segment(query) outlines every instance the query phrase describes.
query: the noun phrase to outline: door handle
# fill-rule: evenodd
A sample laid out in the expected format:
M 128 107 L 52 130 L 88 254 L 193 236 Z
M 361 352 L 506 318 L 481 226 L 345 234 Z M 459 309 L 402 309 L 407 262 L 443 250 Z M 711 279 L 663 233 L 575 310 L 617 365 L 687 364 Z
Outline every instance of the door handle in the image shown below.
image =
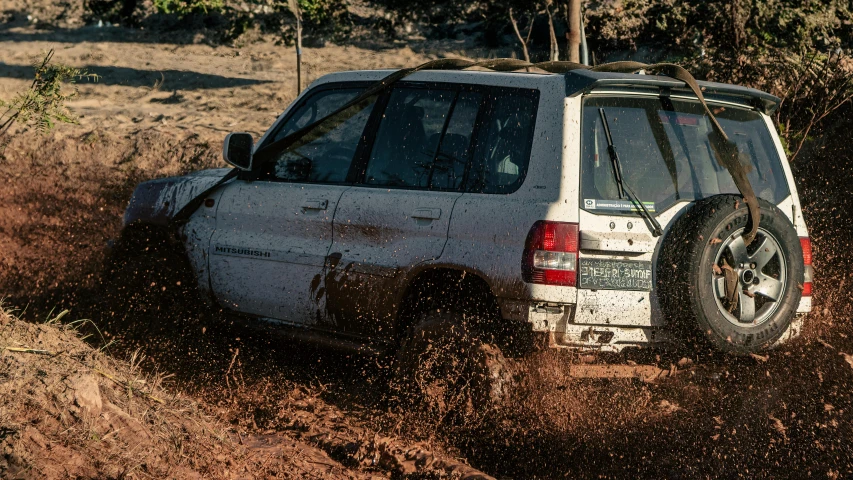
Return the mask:
M 437 220 L 440 219 L 441 213 L 441 209 L 435 208 L 417 208 L 411 216 L 412 218 L 421 219 Z
M 328 200 L 322 199 L 309 199 L 302 204 L 302 208 L 306 210 L 326 210 L 328 206 Z

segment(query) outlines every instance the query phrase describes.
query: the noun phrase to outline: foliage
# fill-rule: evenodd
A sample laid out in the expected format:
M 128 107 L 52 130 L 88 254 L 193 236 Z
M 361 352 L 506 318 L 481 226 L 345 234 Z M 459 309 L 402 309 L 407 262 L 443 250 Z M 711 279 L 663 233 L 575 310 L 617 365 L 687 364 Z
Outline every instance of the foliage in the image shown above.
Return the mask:
M 807 48 L 853 48 L 853 15 L 849 2 L 841 0 L 732 0 L 725 2 L 708 2 L 701 0 L 674 1 L 670 0 L 602 0 L 587 2 L 587 31 L 600 53 L 615 49 L 636 48 L 638 44 L 651 44 L 677 55 L 690 56 L 708 48 L 732 50 L 748 46 L 782 48 L 797 51 Z
M 50 49 L 41 61 L 35 62 L 35 76 L 30 88 L 16 96 L 8 102 L 0 99 L 0 108 L 3 112 L 0 116 L 0 138 L 6 136 L 13 124 L 20 123 L 33 127 L 40 133 L 47 133 L 54 127 L 57 122 L 66 123 L 75 123 L 76 119 L 66 106 L 66 102 L 75 96 L 76 90 L 69 92 L 62 87 L 66 83 L 73 84 L 77 79 L 86 78 L 97 80 L 97 75 L 89 74 L 76 68 L 52 62 L 54 51 Z
M 348 8 L 347 0 L 298 0 L 299 7 L 302 16 L 304 35 L 309 38 L 343 40 L 350 31 L 352 23 Z M 281 29 L 283 37 L 287 43 L 292 43 L 295 35 L 295 16 L 284 2 L 277 10 L 283 24 Z
M 338 0 L 299 0 L 299 7 L 302 13 L 304 21 L 317 27 L 326 27 L 333 23 L 337 23 L 342 17 L 346 16 L 346 10 L 347 6 L 345 2 Z
M 194 13 L 202 13 L 206 14 L 212 12 L 220 12 L 225 8 L 224 0 L 154 0 L 154 7 L 156 12 L 168 14 L 175 14 L 182 16 Z
M 823 55 L 813 53 L 808 56 L 800 56 L 792 58 L 780 58 L 769 67 L 775 72 L 775 76 L 763 86 L 765 90 L 772 91 L 783 99 L 776 114 L 776 121 L 792 162 L 797 159 L 808 143 L 813 147 L 824 145 L 832 128 L 849 129 L 850 118 L 844 119 L 842 114 L 838 114 L 842 106 L 849 105 L 853 95 L 853 58 L 839 54 Z M 833 120 L 842 119 L 840 123 Z

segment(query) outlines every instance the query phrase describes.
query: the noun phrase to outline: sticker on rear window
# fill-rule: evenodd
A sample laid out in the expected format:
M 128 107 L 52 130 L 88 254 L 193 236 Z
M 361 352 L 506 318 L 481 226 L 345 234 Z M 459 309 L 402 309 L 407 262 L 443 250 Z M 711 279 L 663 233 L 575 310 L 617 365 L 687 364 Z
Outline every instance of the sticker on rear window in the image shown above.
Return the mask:
M 585 289 L 618 290 L 652 291 L 652 273 L 651 262 L 643 261 L 612 260 L 581 258 L 579 262 L 579 287 Z
M 640 209 L 635 205 L 629 200 L 612 200 L 590 199 L 584 199 L 584 209 L 595 210 L 622 211 L 637 211 Z M 654 202 L 643 202 L 646 208 L 650 212 L 655 212 L 655 206 Z

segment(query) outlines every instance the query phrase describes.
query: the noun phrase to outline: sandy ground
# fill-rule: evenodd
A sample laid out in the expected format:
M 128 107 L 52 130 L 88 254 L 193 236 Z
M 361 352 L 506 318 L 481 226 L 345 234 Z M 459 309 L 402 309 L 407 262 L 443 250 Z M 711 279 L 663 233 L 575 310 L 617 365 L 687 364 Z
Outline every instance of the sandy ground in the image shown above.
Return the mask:
M 174 43 L 143 31 L 111 27 L 101 28 L 90 26 L 77 30 L 39 31 L 29 27 L 11 28 L 0 33 L 0 97 L 7 98 L 27 85 L 32 73 L 31 64 L 46 50 L 54 48 L 56 61 L 81 68 L 100 77 L 96 82 L 82 80 L 79 85 L 79 96 L 68 105 L 78 114 L 81 128 L 131 133 L 143 128 L 193 133 L 213 138 L 222 138 L 226 133 L 237 130 L 250 132 L 258 138 L 296 95 L 295 52 L 293 48 L 278 46 L 271 41 L 250 43 L 237 47 Z M 411 47 L 390 45 L 372 48 L 332 45 L 322 48 L 305 48 L 303 59 L 303 87 L 324 74 L 342 70 L 403 67 L 417 65 L 435 57 L 427 53 L 436 47 L 422 47 L 415 51 Z M 446 52 L 465 47 L 463 41 L 440 46 Z
M 848 182 L 853 168 L 850 156 L 798 165 L 796 173 L 816 247 L 816 313 L 810 317 L 805 339 L 766 358 L 717 359 L 720 375 L 714 379 L 685 376 L 658 386 L 629 381 L 576 380 L 566 375 L 566 365 L 579 359 L 547 353 L 518 368 L 525 375 L 507 405 L 470 424 L 432 424 L 386 401 L 382 386 L 383 368 L 372 360 L 295 348 L 197 307 L 185 285 L 160 291 L 160 284 L 130 275 L 122 300 L 105 295 L 101 281 L 107 242 L 119 235 L 120 217 L 134 184 L 144 179 L 220 165 L 219 143 L 226 132 L 240 130 L 259 135 L 295 95 L 294 52 L 267 41 L 235 46 L 212 46 L 190 35 L 180 41 L 133 30 L 90 27 L 41 31 L 17 24 L 0 26 L 0 97 L 6 98 L 27 85 L 31 61 L 45 49 L 56 49 L 56 59 L 101 75 L 97 83 L 81 83 L 78 96 L 70 105 L 81 118 L 78 126 L 60 126 L 47 138 L 24 132 L 14 138 L 0 163 L 5 188 L 0 189 L 0 294 L 28 320 L 41 323 L 52 309 L 71 308 L 68 320 L 91 318 L 114 343 L 115 357 L 125 358 L 141 347 L 148 357 L 141 368 L 172 374 L 165 387 L 193 399 L 227 431 L 266 442 L 293 441 L 331 459 L 327 478 L 370 475 L 442 479 L 467 464 L 500 478 L 627 478 L 738 478 L 843 478 L 853 476 L 853 356 L 853 337 L 849 238 L 853 238 Z M 410 66 L 440 55 L 471 54 L 464 42 L 437 44 L 334 46 L 306 50 L 307 78 L 342 69 Z M 40 375 L 20 368 L 20 375 Z

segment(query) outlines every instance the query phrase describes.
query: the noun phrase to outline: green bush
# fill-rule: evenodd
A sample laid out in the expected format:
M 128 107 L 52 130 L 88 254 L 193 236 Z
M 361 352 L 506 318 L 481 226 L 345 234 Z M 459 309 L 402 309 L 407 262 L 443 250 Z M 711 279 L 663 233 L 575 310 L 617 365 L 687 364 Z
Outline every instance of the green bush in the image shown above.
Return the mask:
M 15 123 L 33 127 L 40 133 L 47 133 L 58 123 L 76 123 L 76 118 L 65 104 L 77 94 L 75 89 L 63 88 L 81 78 L 97 80 L 98 76 L 64 64 L 53 62 L 54 51 L 50 50 L 44 54 L 43 58 L 33 64 L 35 71 L 34 78 L 29 88 L 7 101 L 0 99 L 0 143 Z
M 154 0 L 153 4 L 155 9 L 158 13 L 175 14 L 181 16 L 194 13 L 201 13 L 222 12 L 225 7 L 224 0 Z

